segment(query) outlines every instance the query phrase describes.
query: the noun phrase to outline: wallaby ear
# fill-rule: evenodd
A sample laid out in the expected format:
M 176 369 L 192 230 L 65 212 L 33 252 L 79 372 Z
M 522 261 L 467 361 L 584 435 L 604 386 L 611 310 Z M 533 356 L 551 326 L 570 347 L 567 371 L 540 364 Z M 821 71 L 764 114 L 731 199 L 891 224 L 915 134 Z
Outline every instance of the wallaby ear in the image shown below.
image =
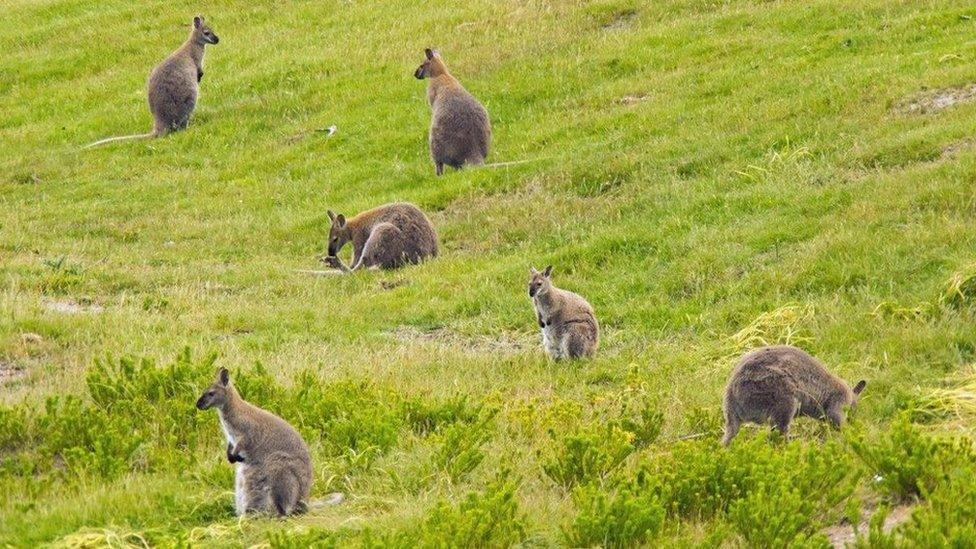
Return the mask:
M 553 267 L 550 265 L 546 267 L 542 273 L 544 277 L 549 278 L 551 274 L 552 270 Z
M 530 275 L 534 275 L 538 274 L 538 271 L 532 266 L 530 266 Z
M 343 228 L 346 224 L 346 220 L 343 214 L 337 214 L 335 220 L 336 223 L 339 228 Z
M 430 60 L 434 58 L 435 51 L 430 48 L 425 48 L 424 52 L 425 52 L 426 59 Z
M 866 380 L 861 379 L 858 383 L 857 383 L 853 389 L 853 394 L 858 395 L 862 392 L 866 385 Z
M 221 367 L 218 372 L 218 380 L 221 385 L 225 387 L 229 385 L 229 372 L 225 367 Z
M 195 30 L 196 29 L 200 29 L 202 26 L 204 21 L 203 17 L 198 15 L 194 17 L 193 22 Z
M 336 214 L 331 210 L 327 210 L 328 217 L 330 218 L 330 222 L 331 220 L 334 224 L 336 218 Z

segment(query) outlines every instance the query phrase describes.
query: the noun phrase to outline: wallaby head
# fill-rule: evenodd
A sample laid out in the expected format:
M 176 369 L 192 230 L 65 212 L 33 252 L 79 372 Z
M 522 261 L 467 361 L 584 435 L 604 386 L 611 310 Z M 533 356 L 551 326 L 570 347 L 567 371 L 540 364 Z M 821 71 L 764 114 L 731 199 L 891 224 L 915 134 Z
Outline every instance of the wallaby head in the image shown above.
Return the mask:
M 425 59 L 415 72 L 414 76 L 418 79 L 433 78 L 446 73 L 447 69 L 438 52 L 429 48 L 425 48 Z
M 530 297 L 534 297 L 542 295 L 549 291 L 552 287 L 551 277 L 552 267 L 551 265 L 545 268 L 542 272 L 537 271 L 534 267 L 530 267 L 530 277 L 528 287 L 528 292 Z
M 221 367 L 217 372 L 215 382 L 205 390 L 196 403 L 196 407 L 201 410 L 206 410 L 214 407 L 221 409 L 229 401 L 231 390 L 229 373 L 226 368 Z
M 216 44 L 219 42 L 219 38 L 207 24 L 202 16 L 196 16 L 193 20 L 193 28 L 191 36 L 192 36 L 194 42 L 201 45 L 208 44 Z
M 328 241 L 328 256 L 336 256 L 342 248 L 351 238 L 351 232 L 347 224 L 344 214 L 336 214 L 332 211 L 328 210 L 328 215 L 332 223 L 329 234 Z

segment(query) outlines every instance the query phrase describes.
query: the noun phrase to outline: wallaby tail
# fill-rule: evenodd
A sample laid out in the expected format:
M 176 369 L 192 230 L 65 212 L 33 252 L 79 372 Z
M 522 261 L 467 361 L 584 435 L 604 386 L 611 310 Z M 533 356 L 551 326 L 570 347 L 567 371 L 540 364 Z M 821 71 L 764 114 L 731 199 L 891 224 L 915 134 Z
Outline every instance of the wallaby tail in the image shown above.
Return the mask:
M 344 502 L 346 496 L 341 492 L 334 492 L 325 496 L 324 498 L 310 501 L 306 506 L 306 509 L 314 509 L 338 505 Z
M 118 141 L 150 138 L 155 137 L 156 133 L 154 132 L 150 132 L 145 134 L 138 134 L 106 138 L 89 144 L 83 147 L 82 150 L 83 150 L 98 146 L 106 143 Z
M 511 166 L 540 161 L 548 159 L 552 157 L 539 157 L 537 158 L 520 160 L 512 161 L 484 164 L 480 167 L 490 168 L 494 168 Z

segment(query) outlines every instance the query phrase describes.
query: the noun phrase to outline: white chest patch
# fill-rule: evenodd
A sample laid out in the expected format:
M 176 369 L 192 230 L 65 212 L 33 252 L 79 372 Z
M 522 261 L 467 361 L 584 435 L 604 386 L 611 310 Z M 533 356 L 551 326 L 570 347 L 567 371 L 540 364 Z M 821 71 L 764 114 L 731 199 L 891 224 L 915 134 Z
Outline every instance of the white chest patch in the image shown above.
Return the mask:
M 230 431 L 222 413 L 219 409 L 218 414 L 221 426 L 222 429 L 229 444 L 234 445 L 236 442 Z

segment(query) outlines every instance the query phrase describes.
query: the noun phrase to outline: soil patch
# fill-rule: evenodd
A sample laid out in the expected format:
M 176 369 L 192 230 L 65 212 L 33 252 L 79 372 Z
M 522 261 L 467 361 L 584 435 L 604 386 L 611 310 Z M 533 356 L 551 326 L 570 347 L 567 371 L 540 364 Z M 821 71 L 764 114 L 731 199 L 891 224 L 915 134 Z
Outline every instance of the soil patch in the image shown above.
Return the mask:
M 69 299 L 59 300 L 43 298 L 41 304 L 46 311 L 62 314 L 97 313 L 103 312 L 104 308 L 86 299 L 80 300 L 73 300 Z
M 26 369 L 19 365 L 13 362 L 0 359 L 0 385 L 2 385 L 14 382 L 26 376 Z
M 823 532 L 828 538 L 832 546 L 839 549 L 844 548 L 853 543 L 856 538 L 853 525 L 845 523 L 826 528 Z M 910 505 L 903 505 L 893 508 L 886 518 L 883 527 L 883 531 L 887 533 L 895 528 L 909 519 L 913 510 L 914 506 Z M 862 514 L 861 521 L 858 526 L 858 530 L 863 533 L 868 531 L 869 527 L 868 521 L 870 517 L 866 514 Z
M 895 111 L 911 114 L 928 114 L 937 112 L 961 103 L 966 103 L 976 100 L 976 84 L 972 84 L 963 87 L 924 91 L 909 98 L 896 105 Z
M 480 336 L 472 337 L 463 335 L 448 328 L 437 328 L 426 330 L 411 326 L 399 326 L 389 332 L 392 337 L 399 341 L 406 343 L 415 343 L 455 348 L 460 348 L 474 352 L 501 353 L 509 354 L 519 352 L 532 346 L 536 342 L 524 334 L 513 332 L 505 332 L 496 336 Z

